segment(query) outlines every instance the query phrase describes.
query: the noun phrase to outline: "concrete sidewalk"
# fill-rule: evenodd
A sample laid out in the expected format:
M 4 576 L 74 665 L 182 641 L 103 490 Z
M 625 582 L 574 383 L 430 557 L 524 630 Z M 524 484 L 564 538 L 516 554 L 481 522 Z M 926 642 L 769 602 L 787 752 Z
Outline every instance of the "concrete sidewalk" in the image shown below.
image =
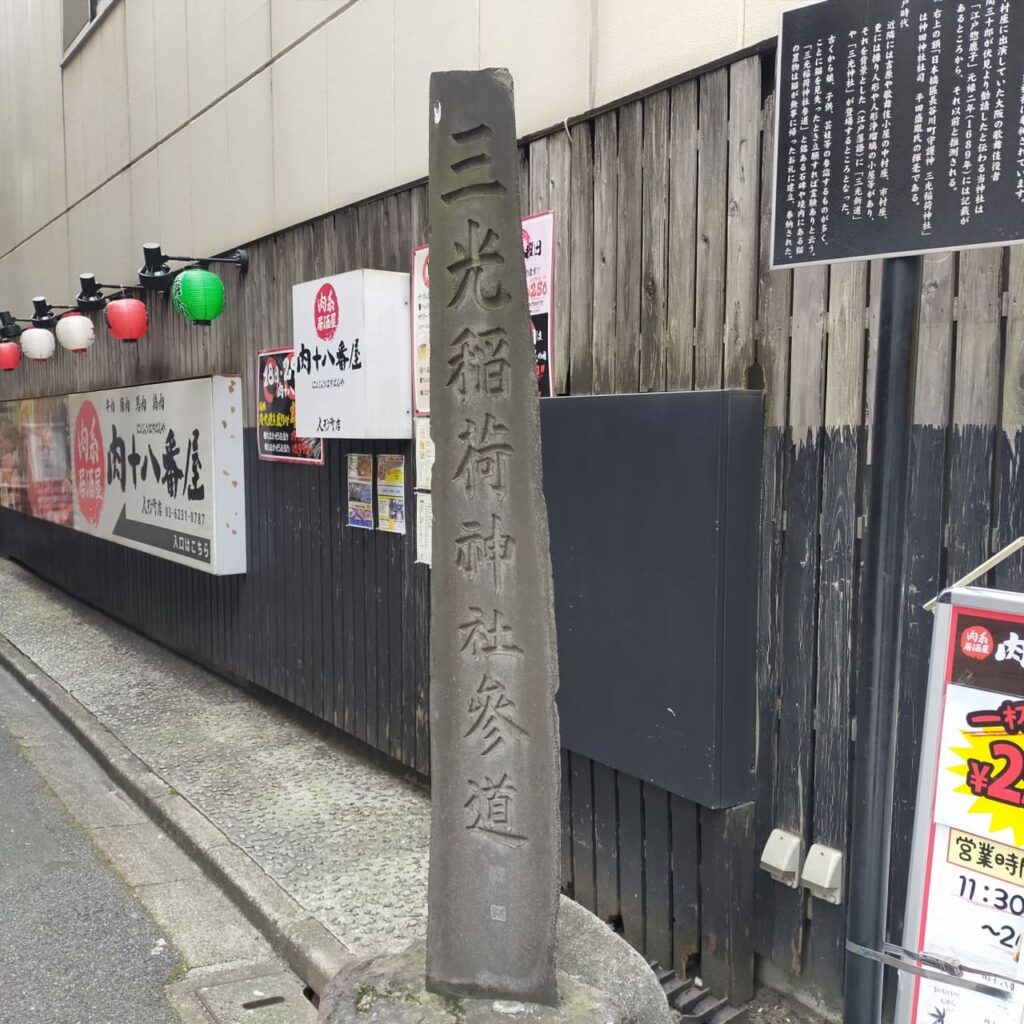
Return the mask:
M 0 561 L 0 635 L 0 660 L 68 725 L 127 790 L 226 888 L 308 982 L 322 982 L 348 953 L 362 955 L 391 952 L 425 936 L 430 807 L 427 793 L 343 746 L 279 707 L 265 703 L 88 608 L 8 561 Z

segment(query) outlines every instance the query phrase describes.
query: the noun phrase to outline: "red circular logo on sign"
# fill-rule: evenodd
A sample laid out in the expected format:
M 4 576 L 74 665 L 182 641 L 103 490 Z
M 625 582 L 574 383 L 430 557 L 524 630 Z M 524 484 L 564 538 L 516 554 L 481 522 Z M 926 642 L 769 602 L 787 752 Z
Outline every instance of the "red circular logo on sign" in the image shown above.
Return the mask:
M 91 401 L 85 400 L 80 408 L 74 424 L 73 457 L 74 485 L 79 511 L 92 526 L 98 525 L 103 506 L 105 486 L 102 433 L 99 417 Z
M 960 642 L 961 650 L 966 656 L 978 660 L 983 660 L 991 656 L 994 651 L 994 640 L 989 630 L 980 626 L 970 626 L 962 632 Z
M 339 312 L 337 295 L 333 286 L 328 282 L 321 286 L 316 295 L 314 305 L 314 320 L 317 336 L 323 341 L 331 341 L 337 332 L 339 321 Z

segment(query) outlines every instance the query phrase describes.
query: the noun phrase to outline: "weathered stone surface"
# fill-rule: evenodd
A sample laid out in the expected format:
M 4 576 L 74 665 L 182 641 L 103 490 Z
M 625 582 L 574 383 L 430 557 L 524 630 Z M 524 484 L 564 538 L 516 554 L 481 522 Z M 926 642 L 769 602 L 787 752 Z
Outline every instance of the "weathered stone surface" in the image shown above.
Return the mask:
M 319 1021 L 323 1024 L 518 1024 L 649 1024 L 623 1011 L 608 998 L 564 975 L 558 977 L 559 1001 L 557 1007 L 496 1000 L 449 997 L 427 992 L 424 983 L 425 953 L 423 945 L 418 945 L 399 955 L 364 959 L 347 966 L 333 979 L 321 999 Z
M 626 1013 L 625 1019 L 633 1024 L 674 1024 L 676 1017 L 669 1007 L 665 993 L 651 969 L 640 954 L 606 924 L 585 908 L 566 897 L 562 897 L 558 919 L 556 963 L 558 969 L 580 983 L 605 993 Z
M 435 444 L 431 651 L 432 826 L 428 908 L 427 978 L 429 990 L 447 995 L 482 996 L 552 1004 L 556 998 L 553 954 L 558 897 L 559 781 L 556 650 L 547 519 L 541 484 L 539 410 L 522 249 L 512 82 L 507 70 L 439 73 L 431 76 L 430 198 L 431 244 L 431 429 Z

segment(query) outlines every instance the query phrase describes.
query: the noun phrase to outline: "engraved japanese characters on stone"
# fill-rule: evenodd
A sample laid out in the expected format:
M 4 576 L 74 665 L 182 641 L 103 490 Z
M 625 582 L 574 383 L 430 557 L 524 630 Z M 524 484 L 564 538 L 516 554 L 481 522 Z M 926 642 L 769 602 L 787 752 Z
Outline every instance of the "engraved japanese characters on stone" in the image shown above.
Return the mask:
M 467 495 L 474 496 L 478 488 L 486 483 L 502 500 L 508 492 L 508 461 L 514 453 L 514 447 L 507 441 L 508 427 L 499 421 L 490 413 L 486 413 L 482 428 L 473 420 L 466 420 L 466 428 L 457 436 L 465 450 L 453 476 L 453 482 L 462 481 Z
M 528 732 L 518 724 L 514 717 L 516 705 L 508 696 L 503 683 L 485 674 L 475 693 L 470 698 L 467 709 L 470 725 L 464 735 L 466 739 L 477 737 L 482 741 L 480 756 L 486 757 L 508 743 L 530 738 Z
M 481 781 L 468 779 L 470 795 L 464 806 L 467 812 L 466 829 L 505 846 L 517 848 L 528 842 L 528 837 L 517 832 L 514 823 L 516 789 L 507 773 L 503 773 L 498 779 L 485 775 Z
M 453 187 L 441 193 L 441 200 L 447 205 L 460 201 L 506 195 L 507 187 L 493 176 L 493 159 L 489 148 L 492 131 L 488 125 L 481 124 L 472 128 L 451 134 L 451 139 L 464 154 L 447 166 L 453 179 Z
M 482 395 L 505 398 L 509 395 L 511 366 L 507 333 L 503 328 L 497 327 L 478 332 L 466 327 L 451 343 L 452 354 L 448 362 L 452 372 L 447 381 L 447 386 L 454 387 L 464 405 L 470 396 Z
M 495 608 L 488 616 L 481 608 L 473 606 L 468 609 L 471 619 L 458 627 L 461 638 L 460 653 L 469 652 L 474 657 L 485 655 L 502 655 L 512 657 L 521 657 L 524 653 L 522 648 L 515 642 L 512 628 L 506 623 L 504 614 Z
M 498 233 L 490 228 L 482 228 L 479 222 L 471 218 L 467 222 L 466 243 L 455 241 L 454 246 L 456 259 L 446 267 L 449 275 L 460 278 L 455 294 L 448 304 L 449 309 L 459 307 L 468 299 L 472 299 L 480 309 L 491 312 L 504 308 L 511 301 L 511 297 L 503 287 L 499 269 L 505 265 L 505 258 L 497 248 L 500 239 Z
M 456 566 L 468 579 L 475 579 L 480 570 L 489 568 L 492 573 L 496 593 L 502 591 L 505 574 L 512 565 L 516 542 L 514 537 L 502 531 L 502 518 L 492 513 L 490 533 L 485 533 L 484 527 L 477 521 L 462 522 L 462 533 L 454 540 L 457 548 Z

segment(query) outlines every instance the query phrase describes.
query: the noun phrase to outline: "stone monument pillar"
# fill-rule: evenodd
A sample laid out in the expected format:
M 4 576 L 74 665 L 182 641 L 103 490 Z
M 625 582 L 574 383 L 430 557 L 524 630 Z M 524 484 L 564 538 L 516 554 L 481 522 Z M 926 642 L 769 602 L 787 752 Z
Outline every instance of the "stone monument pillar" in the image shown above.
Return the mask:
M 523 258 L 512 79 L 506 70 L 433 73 L 430 93 L 431 429 L 435 444 L 431 648 L 432 825 L 428 903 L 427 988 L 439 994 L 557 1004 L 554 952 L 559 882 L 559 735 L 556 706 L 557 664 L 547 516 L 541 485 L 539 410 Z

